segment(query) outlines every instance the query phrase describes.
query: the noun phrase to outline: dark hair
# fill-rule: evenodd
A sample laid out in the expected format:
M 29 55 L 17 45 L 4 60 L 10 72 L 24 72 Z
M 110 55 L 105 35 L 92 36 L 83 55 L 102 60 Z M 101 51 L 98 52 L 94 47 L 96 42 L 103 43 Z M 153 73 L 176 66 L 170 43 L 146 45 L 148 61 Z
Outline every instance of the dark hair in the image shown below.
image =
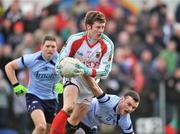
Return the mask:
M 93 25 L 95 21 L 97 21 L 101 23 L 105 23 L 106 21 L 105 15 L 101 12 L 100 11 L 96 11 L 90 10 L 92 11 L 88 11 L 86 14 L 85 19 L 85 25 L 88 24 L 91 26 Z
M 123 96 L 126 96 L 124 97 L 129 96 L 133 98 L 135 102 L 140 102 L 140 97 L 138 93 L 132 90 L 127 90 L 129 91 L 125 91 L 123 94 Z
M 47 40 L 50 41 L 55 41 L 57 44 L 56 38 L 55 37 L 50 35 L 46 35 L 43 40 L 42 44 L 44 44 Z

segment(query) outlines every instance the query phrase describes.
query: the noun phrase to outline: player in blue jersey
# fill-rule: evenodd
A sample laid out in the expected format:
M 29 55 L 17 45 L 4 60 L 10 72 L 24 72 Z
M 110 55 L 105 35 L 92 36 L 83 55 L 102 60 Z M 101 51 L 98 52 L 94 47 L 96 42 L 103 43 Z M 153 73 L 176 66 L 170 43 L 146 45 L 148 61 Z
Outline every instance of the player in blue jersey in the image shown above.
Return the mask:
M 55 38 L 52 36 L 48 35 L 44 37 L 41 47 L 41 51 L 31 54 L 27 54 L 8 63 L 5 67 L 6 73 L 13 87 L 13 90 L 17 96 L 20 96 L 25 94 L 26 92 L 26 99 L 27 109 L 30 114 L 35 126 L 35 128 L 32 133 L 33 134 L 49 134 L 50 126 L 54 117 L 56 113 L 57 105 L 57 93 L 61 91 L 61 86 L 59 82 L 61 80 L 60 76 L 56 74 L 55 69 L 55 64 L 58 57 L 57 47 L 57 43 Z M 19 83 L 17 78 L 15 74 L 15 70 L 25 69 L 26 68 L 30 69 L 29 70 L 29 80 L 27 88 Z
M 97 127 L 99 124 L 103 124 L 114 125 L 119 126 L 125 134 L 134 134 L 131 120 L 130 115 L 138 106 L 140 101 L 140 98 L 137 92 L 131 90 L 126 92 L 121 96 L 111 95 L 103 93 L 102 89 L 100 88 L 92 78 L 85 76 L 84 77 L 85 80 L 91 88 L 96 98 L 94 98 L 85 117 L 82 120 L 79 126 L 84 130 L 86 134 L 96 134 L 97 132 Z

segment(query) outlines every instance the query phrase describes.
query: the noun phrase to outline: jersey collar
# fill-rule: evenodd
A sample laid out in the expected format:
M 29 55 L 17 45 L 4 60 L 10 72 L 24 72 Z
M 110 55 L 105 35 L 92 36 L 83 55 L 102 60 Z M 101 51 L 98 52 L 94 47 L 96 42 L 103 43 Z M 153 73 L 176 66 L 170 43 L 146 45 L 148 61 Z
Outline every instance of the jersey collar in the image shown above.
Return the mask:
M 47 59 L 46 61 L 42 54 L 42 51 L 37 59 L 40 60 L 51 63 L 51 64 L 55 65 L 55 61 L 53 61 L 54 57 L 54 55 L 52 59 L 48 61 Z
M 102 39 L 99 39 L 96 43 L 92 44 L 90 44 L 89 40 L 88 42 L 88 38 L 87 33 L 83 38 L 85 39 L 89 47 L 92 48 Z

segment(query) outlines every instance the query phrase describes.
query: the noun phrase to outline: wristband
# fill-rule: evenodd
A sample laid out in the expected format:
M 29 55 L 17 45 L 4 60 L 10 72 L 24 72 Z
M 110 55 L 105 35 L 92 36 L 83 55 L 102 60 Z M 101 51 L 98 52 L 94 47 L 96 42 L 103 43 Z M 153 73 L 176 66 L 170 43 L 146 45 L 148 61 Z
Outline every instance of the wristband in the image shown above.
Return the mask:
M 11 86 L 15 87 L 20 84 L 18 82 L 14 84 Z

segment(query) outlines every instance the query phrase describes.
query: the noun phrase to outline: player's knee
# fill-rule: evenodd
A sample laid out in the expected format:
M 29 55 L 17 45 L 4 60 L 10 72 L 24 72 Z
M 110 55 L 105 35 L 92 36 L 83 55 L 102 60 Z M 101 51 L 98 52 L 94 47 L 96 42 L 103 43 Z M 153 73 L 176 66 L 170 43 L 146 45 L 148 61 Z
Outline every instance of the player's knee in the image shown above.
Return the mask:
M 40 123 L 42 124 L 39 124 L 35 127 L 36 131 L 40 132 L 41 133 L 45 133 L 46 129 L 46 124 Z
M 63 109 L 66 113 L 71 114 L 74 108 L 74 106 L 67 106 L 63 108 Z
M 79 125 L 75 126 L 71 125 L 67 120 L 66 126 L 66 130 L 67 134 L 71 134 L 76 132 L 77 129 L 78 131 Z

